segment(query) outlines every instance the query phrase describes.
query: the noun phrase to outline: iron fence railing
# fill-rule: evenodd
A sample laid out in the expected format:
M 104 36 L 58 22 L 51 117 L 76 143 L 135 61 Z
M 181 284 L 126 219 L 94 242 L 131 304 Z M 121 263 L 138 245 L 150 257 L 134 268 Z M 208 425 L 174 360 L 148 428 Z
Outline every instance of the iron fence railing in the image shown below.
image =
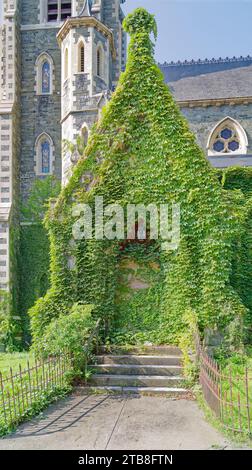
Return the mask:
M 196 356 L 199 367 L 199 376 L 203 394 L 206 402 L 214 413 L 226 428 L 235 432 L 245 433 L 251 435 L 252 423 L 252 371 L 246 366 L 240 368 L 239 372 L 235 371 L 230 367 L 222 369 L 214 359 L 210 356 L 201 343 L 199 334 L 196 332 Z
M 44 400 L 45 406 L 48 402 L 47 398 L 50 398 L 56 392 L 68 386 L 70 377 L 72 378 L 72 374 L 74 366 L 74 358 L 69 354 L 62 354 L 57 356 L 39 360 L 35 359 L 32 364 L 28 360 L 25 367 L 19 365 L 18 370 L 13 371 L 11 367 L 7 373 L 0 373 L 0 434 L 19 423 L 26 417 L 36 411 L 36 406 L 41 404 Z M 98 319 L 87 340 L 83 347 L 83 368 L 86 381 L 88 366 L 88 361 L 93 351 L 98 351 L 99 345 L 99 333 L 102 319 Z
M 96 324 L 89 337 L 85 345 L 84 346 L 84 361 L 85 361 L 84 365 L 85 377 L 85 383 L 87 383 L 87 376 L 89 357 L 89 352 L 93 350 L 98 354 L 99 346 L 99 336 L 101 325 L 101 319 L 99 318 L 96 323 Z
M 71 359 L 69 355 L 59 355 L 61 356 L 49 358 L 45 360 L 36 360 L 32 366 L 31 366 L 28 360 L 26 367 L 19 366 L 18 371 L 13 372 L 11 367 L 8 373 L 3 375 L 0 371 L 0 428 L 8 428 L 17 424 L 35 408 L 40 402 L 58 389 L 63 389 L 67 384 L 67 374 L 71 369 Z

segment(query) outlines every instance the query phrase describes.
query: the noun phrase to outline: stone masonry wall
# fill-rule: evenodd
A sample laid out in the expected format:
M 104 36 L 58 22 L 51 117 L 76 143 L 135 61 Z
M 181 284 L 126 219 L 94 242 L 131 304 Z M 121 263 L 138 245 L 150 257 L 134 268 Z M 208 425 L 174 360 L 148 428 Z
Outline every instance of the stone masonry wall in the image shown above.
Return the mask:
M 252 154 L 252 103 L 247 105 L 235 105 L 231 106 L 227 105 L 223 106 L 198 107 L 192 108 L 182 108 L 181 111 L 189 122 L 191 130 L 193 131 L 199 144 L 205 152 L 209 136 L 215 125 L 220 121 L 228 116 L 238 121 L 244 129 L 247 135 L 249 144 L 248 149 L 248 153 Z
M 102 15 L 104 23 L 113 31 L 115 47 L 117 52 L 117 56 L 116 61 L 113 62 L 113 69 L 112 73 L 113 85 L 117 83 L 121 72 L 122 66 L 122 34 L 121 17 L 120 0 L 103 0 L 103 15 Z
M 24 25 L 38 24 L 39 22 L 38 17 L 39 19 L 40 4 L 40 0 L 21 0 L 21 24 Z
M 22 69 L 21 122 L 21 185 L 22 197 L 26 198 L 35 177 L 35 142 L 37 138 L 41 133 L 46 132 L 52 138 L 54 146 L 54 173 L 60 180 L 61 176 L 61 126 L 60 122 L 61 116 L 61 55 L 56 38 L 57 28 L 53 29 L 45 29 L 22 31 Z M 37 95 L 35 87 L 36 81 L 36 72 L 35 63 L 37 58 L 42 52 L 46 52 L 52 57 L 54 65 L 53 92 L 51 95 Z

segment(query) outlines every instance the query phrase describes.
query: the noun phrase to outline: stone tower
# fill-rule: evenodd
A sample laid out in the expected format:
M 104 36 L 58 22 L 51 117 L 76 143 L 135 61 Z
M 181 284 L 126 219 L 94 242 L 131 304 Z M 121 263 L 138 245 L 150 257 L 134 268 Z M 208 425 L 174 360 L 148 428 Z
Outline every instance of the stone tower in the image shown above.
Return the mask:
M 63 148 L 62 153 L 62 182 L 64 186 L 71 173 L 72 167 L 78 157 L 70 152 L 65 147 L 64 142 L 75 142 L 78 135 L 86 143 L 90 128 L 97 119 L 102 108 L 109 97 L 119 78 L 120 73 L 125 63 L 126 37 L 122 30 L 122 22 L 123 16 L 120 6 L 121 0 L 97 0 L 93 2 L 86 0 L 74 0 L 73 5 L 73 16 L 66 20 L 59 31 L 57 37 L 61 52 L 61 116 Z
M 20 1 L 16 0 L 3 0 L 2 11 L 2 25 L 0 25 L 0 290 L 6 290 L 11 292 L 15 298 L 16 266 L 16 256 L 17 240 L 15 228 L 18 222 L 17 209 L 19 190 L 19 157 L 20 135 L 20 94 L 21 84 L 20 73 L 21 69 L 20 56 L 17 52 L 20 47 Z

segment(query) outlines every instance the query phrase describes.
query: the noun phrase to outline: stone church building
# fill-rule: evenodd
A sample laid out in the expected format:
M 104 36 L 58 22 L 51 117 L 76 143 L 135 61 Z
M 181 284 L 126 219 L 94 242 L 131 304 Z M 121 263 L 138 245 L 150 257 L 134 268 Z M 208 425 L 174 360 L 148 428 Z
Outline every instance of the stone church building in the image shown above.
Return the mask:
M 23 223 L 19 218 L 19 201 L 26 198 L 35 179 L 55 175 L 65 185 L 76 157 L 62 147 L 64 141 L 74 142 L 79 135 L 86 142 L 92 124 L 98 119 L 102 108 L 115 88 L 121 71 L 125 68 L 127 38 L 122 29 L 123 3 L 127 0 L 0 0 L 3 4 L 2 21 L 0 28 L 0 289 L 15 290 L 16 255 L 18 240 L 15 236 L 17 226 Z M 244 57 L 159 64 L 164 76 L 176 100 L 212 165 L 219 168 L 230 166 L 252 166 L 252 57 Z

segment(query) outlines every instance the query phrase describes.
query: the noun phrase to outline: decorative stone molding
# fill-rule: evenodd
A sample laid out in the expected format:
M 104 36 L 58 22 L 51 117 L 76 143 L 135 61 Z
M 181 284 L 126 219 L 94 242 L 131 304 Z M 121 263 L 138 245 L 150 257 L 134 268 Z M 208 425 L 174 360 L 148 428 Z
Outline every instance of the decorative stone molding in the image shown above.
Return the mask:
M 199 107 L 218 106 L 222 106 L 227 105 L 231 106 L 238 105 L 247 105 L 252 103 L 252 96 L 247 96 L 249 97 L 244 97 L 222 98 L 214 99 L 193 100 L 189 100 L 179 101 L 178 99 L 177 103 L 180 107 L 181 108 L 188 108 L 186 107 L 192 108 Z
M 247 57 L 242 57 L 244 56 L 229 58 L 230 57 L 214 59 L 216 58 L 208 59 L 209 58 L 194 60 L 188 60 L 173 62 L 175 61 L 160 63 L 157 64 L 162 67 L 167 66 L 171 67 L 174 66 L 186 66 L 207 64 L 228 63 L 239 62 L 243 62 L 252 61 L 252 56 L 248 55 Z

